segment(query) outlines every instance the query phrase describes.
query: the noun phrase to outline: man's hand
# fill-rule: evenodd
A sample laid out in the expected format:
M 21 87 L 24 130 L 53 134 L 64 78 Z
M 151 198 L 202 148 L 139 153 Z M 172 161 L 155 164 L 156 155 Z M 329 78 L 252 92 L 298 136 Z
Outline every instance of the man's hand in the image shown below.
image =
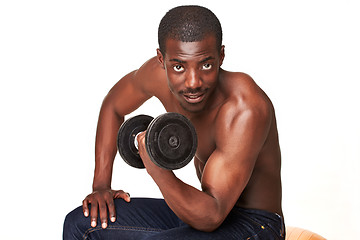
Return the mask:
M 85 217 L 89 217 L 89 204 L 91 204 L 91 210 L 90 214 L 91 220 L 91 226 L 95 228 L 97 224 L 98 212 L 100 215 L 101 224 L 102 228 L 106 228 L 108 224 L 108 219 L 107 212 L 109 212 L 109 217 L 111 222 L 115 222 L 116 218 L 116 213 L 113 199 L 118 198 L 123 198 L 126 202 L 130 202 L 130 197 L 129 193 L 127 193 L 121 190 L 102 189 L 100 190 L 95 190 L 90 194 L 83 200 L 83 212 Z
M 137 138 L 138 144 L 138 148 L 139 154 L 147 171 L 149 175 L 151 175 L 153 171 L 160 171 L 165 170 L 157 166 L 152 162 L 146 149 L 145 143 L 145 139 L 146 131 L 141 132 L 143 133 L 138 134 Z

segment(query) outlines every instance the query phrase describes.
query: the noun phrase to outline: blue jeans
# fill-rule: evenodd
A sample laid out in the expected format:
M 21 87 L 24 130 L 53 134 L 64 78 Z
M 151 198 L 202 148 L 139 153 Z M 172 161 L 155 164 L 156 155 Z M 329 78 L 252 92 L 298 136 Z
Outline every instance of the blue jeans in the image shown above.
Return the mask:
M 121 199 L 114 199 L 117 214 L 115 223 L 109 221 L 107 229 L 102 229 L 99 219 L 97 227 L 93 228 L 90 225 L 90 217 L 85 218 L 83 214 L 82 207 L 78 207 L 67 215 L 65 219 L 63 235 L 63 240 L 84 239 L 109 239 L 113 240 L 120 239 L 129 239 L 133 240 L 142 239 L 153 240 L 174 239 L 194 239 L 199 240 L 204 239 L 208 240 L 219 239 L 224 240 L 237 239 L 285 239 L 285 228 L 282 218 L 277 214 L 259 210 L 250 209 L 246 209 L 235 207 L 230 213 L 221 226 L 213 232 L 209 233 L 196 230 L 187 225 L 178 218 L 167 205 L 163 199 L 133 198 L 129 204 Z

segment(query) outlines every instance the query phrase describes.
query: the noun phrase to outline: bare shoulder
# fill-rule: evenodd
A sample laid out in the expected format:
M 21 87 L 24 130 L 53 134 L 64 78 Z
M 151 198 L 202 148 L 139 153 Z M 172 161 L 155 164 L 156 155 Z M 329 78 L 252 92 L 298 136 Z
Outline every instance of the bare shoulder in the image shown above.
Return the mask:
M 120 79 L 111 89 L 107 95 L 104 100 L 103 106 L 108 106 L 112 109 L 114 109 L 117 114 L 122 116 L 128 114 L 138 108 L 140 105 L 153 96 L 157 96 L 160 95 L 160 92 L 166 82 L 166 77 L 165 72 L 155 56 L 144 63 L 140 68 L 129 73 Z
M 222 71 L 221 78 L 221 87 L 223 90 L 225 98 L 224 104 L 222 106 L 227 113 L 231 109 L 232 113 L 237 115 L 242 113 L 265 114 L 271 113 L 273 111 L 273 107 L 271 101 L 264 91 L 260 88 L 252 78 L 247 74 L 239 72 L 232 72 Z
M 244 73 L 238 72 L 232 72 L 222 71 L 220 84 L 224 97 L 224 101 L 219 110 L 216 121 L 217 128 L 219 133 L 218 137 L 225 133 L 246 132 L 251 129 L 256 129 L 259 135 L 258 138 L 265 138 L 269 129 L 273 116 L 273 106 L 270 100 L 263 90 L 262 90 L 250 76 Z
M 122 88 L 126 85 L 132 86 L 139 91 L 141 91 L 150 96 L 154 96 L 156 90 L 161 83 L 163 83 L 164 79 L 166 80 L 166 76 L 164 70 L 159 63 L 156 58 L 157 57 L 153 57 L 148 60 L 138 69 L 133 71 L 126 75 L 118 81 L 110 91 L 115 91 Z
M 152 96 L 157 95 L 157 90 L 162 89 L 163 89 L 164 85 L 165 82 L 166 84 L 166 76 L 165 71 L 157 59 L 157 57 L 153 57 L 144 63 L 135 73 L 135 80 L 138 85 L 143 88 L 144 92 L 145 91 Z

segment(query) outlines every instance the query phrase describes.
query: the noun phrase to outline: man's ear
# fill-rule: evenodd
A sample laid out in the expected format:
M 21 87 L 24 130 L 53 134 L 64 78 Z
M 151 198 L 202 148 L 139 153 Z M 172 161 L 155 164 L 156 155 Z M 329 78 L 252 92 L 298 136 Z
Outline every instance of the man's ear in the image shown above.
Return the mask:
M 165 69 L 164 57 L 160 50 L 161 49 L 157 49 L 157 58 L 163 69 Z
M 225 46 L 223 45 L 221 46 L 220 55 L 220 66 L 221 66 L 225 57 Z

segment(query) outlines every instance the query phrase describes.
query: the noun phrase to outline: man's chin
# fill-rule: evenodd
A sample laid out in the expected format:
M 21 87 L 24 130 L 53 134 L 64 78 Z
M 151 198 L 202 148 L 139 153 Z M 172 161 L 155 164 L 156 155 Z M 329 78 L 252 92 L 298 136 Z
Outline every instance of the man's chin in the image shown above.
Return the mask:
M 180 104 L 183 109 L 188 112 L 193 113 L 199 113 L 203 111 L 205 105 L 200 103 L 194 104 L 184 103 L 186 104 L 182 103 Z

